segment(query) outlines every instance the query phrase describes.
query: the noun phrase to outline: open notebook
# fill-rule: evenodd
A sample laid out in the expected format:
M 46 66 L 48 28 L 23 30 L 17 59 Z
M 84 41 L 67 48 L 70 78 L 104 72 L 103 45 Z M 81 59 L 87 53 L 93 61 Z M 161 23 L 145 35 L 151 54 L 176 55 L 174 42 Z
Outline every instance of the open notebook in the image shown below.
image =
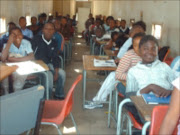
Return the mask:
M 97 67 L 116 67 L 116 65 L 113 59 L 105 60 L 94 59 L 94 66 Z
M 9 66 L 17 65 L 18 66 L 18 70 L 17 68 L 16 72 L 21 75 L 25 75 L 29 74 L 34 73 L 45 71 L 45 70 L 41 65 L 34 63 L 36 62 L 30 61 L 26 61 L 24 62 L 9 63 L 5 63 Z

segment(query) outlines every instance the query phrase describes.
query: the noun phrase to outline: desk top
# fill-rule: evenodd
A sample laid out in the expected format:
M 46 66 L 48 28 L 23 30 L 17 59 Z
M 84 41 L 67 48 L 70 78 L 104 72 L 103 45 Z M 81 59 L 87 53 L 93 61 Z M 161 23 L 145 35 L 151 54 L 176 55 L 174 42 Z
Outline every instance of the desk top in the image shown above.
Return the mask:
M 101 70 L 112 71 L 116 70 L 117 67 L 94 67 L 94 61 L 93 63 L 94 58 L 99 59 L 103 56 L 88 55 L 83 55 L 83 66 L 85 70 L 95 70 L 96 71 Z
M 32 62 L 36 62 L 34 63 L 41 65 L 47 72 L 49 70 L 48 66 L 41 60 L 35 60 Z
M 104 48 L 104 51 L 107 56 L 117 56 L 119 50 L 115 51 L 114 51 L 107 49 Z
M 16 66 L 8 66 L 4 64 L 0 64 L 0 82 L 2 80 L 14 72 L 18 67 Z
M 130 98 L 135 105 L 137 109 L 142 116 L 146 121 L 151 121 L 151 114 L 154 107 L 158 105 L 146 104 L 144 100 L 141 96 L 131 96 Z

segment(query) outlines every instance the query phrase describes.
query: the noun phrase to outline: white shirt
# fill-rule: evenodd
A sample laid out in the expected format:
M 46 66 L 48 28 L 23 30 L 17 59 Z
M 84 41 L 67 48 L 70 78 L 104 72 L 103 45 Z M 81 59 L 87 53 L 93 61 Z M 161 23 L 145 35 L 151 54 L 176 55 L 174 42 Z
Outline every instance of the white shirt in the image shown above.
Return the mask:
M 172 83 L 174 87 L 176 87 L 180 92 L 180 77 L 179 77 L 175 79 Z
M 127 52 L 129 48 L 132 44 L 132 39 L 130 36 L 130 39 L 129 37 L 120 49 L 117 55 L 118 58 L 122 58 L 126 52 Z
M 135 66 L 130 69 L 127 76 L 127 81 L 126 92 L 137 92 L 137 95 L 140 95 L 140 90 L 141 90 L 147 86 L 151 84 L 155 84 L 159 86 L 168 90 L 173 90 L 173 87 L 171 83 L 175 78 L 175 75 L 173 71 L 167 64 L 162 62 L 158 60 L 157 60 L 150 64 L 146 65 L 141 62 L 140 62 Z
M 29 54 L 33 52 L 31 44 L 28 40 L 22 39 L 20 47 L 18 48 L 13 44 L 11 44 L 9 51 L 9 53 L 19 54 L 23 56 L 27 56 Z M 6 43 L 4 46 L 5 49 L 6 45 Z

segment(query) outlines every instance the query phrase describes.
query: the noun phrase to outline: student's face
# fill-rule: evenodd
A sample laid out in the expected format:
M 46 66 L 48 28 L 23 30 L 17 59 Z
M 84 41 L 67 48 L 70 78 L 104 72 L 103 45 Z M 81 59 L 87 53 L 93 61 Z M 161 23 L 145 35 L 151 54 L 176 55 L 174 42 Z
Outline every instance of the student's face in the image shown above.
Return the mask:
M 17 28 L 15 31 L 14 29 L 11 33 L 14 37 L 13 43 L 17 46 L 19 46 L 20 45 L 23 38 L 23 36 L 21 32 L 21 30 L 20 32 Z
M 136 54 L 139 55 L 139 44 L 142 37 L 138 37 L 134 39 L 133 42 L 133 48 Z
M 31 17 L 31 21 L 32 25 L 36 25 L 37 24 L 37 20 L 34 16 L 32 19 Z
M 158 48 L 156 44 L 152 41 L 149 41 L 145 43 L 140 47 L 140 55 L 144 64 L 149 64 L 155 61 L 156 58 L 158 53 Z
M 54 26 L 51 24 L 45 24 L 45 25 L 43 29 L 43 33 L 46 40 L 51 40 L 55 31 Z
M 56 20 L 53 22 L 57 31 L 60 29 L 60 22 L 57 20 Z
M 121 21 L 121 27 L 124 28 L 125 28 L 126 24 L 126 22 L 125 21 Z
M 67 20 L 63 18 L 62 17 L 61 23 L 62 25 L 66 25 L 67 24 Z
M 26 19 L 20 19 L 19 22 L 19 24 L 21 28 L 25 28 L 26 26 Z
M 117 40 L 118 36 L 118 34 L 113 36 L 113 41 L 115 42 Z
M 110 25 L 110 29 L 113 29 L 115 26 L 115 21 L 114 20 L 110 20 L 109 27 Z

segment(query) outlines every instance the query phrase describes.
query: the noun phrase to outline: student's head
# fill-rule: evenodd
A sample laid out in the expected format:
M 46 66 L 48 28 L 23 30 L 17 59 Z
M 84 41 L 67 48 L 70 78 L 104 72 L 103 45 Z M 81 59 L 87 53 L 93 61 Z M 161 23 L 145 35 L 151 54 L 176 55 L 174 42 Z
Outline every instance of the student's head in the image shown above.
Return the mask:
M 43 19 L 44 23 L 45 21 L 46 23 L 47 15 L 46 13 L 42 13 L 41 15 Z
M 110 29 L 114 29 L 116 25 L 115 20 L 110 20 L 109 24 L 110 28 Z
M 96 23 L 95 21 L 96 26 L 100 26 L 101 24 L 101 20 L 100 19 L 96 19 Z
M 126 24 L 126 20 L 121 20 L 121 23 L 120 24 L 123 29 L 125 28 Z
M 145 35 L 145 33 L 138 33 L 136 34 L 135 34 L 132 40 L 133 48 L 135 52 L 135 53 L 139 55 L 139 45 L 140 41 Z
M 133 25 L 133 27 L 136 26 L 141 26 L 145 32 L 146 30 L 146 26 L 145 22 L 141 21 L 137 21 L 139 22 L 135 22 Z
M 43 16 L 41 15 L 39 15 L 38 20 L 40 24 L 43 24 L 44 23 Z
M 10 34 L 11 35 L 15 36 L 14 37 L 13 41 L 14 45 L 17 45 L 15 46 L 19 47 L 23 38 L 23 36 L 20 28 L 19 27 L 15 27 L 11 29 Z
M 61 26 L 60 25 L 60 20 L 58 19 L 53 19 L 52 22 L 54 24 L 56 32 L 57 31 L 59 31 Z
M 134 27 L 130 30 L 129 35 L 131 37 L 133 37 L 135 34 L 140 33 L 144 33 L 145 32 L 143 28 L 141 26 L 137 25 L 136 26 L 132 26 Z
M 19 18 L 19 24 L 21 28 L 21 29 L 25 29 L 26 27 L 26 18 L 22 16 L 22 17 Z
M 51 40 L 55 31 L 55 27 L 53 23 L 49 22 L 45 24 L 42 31 L 44 35 L 44 38 L 47 40 Z
M 95 33 L 96 37 L 101 38 L 102 37 L 104 33 L 102 29 L 101 28 L 97 28 L 95 31 Z
M 147 36 L 144 36 L 141 40 L 139 44 L 139 50 L 141 58 L 142 58 L 142 62 L 145 64 L 149 64 L 155 61 L 156 58 L 158 54 L 158 42 L 156 38 L 154 36 L 150 35 L 145 35 Z
M 32 18 L 31 16 L 31 23 L 32 25 L 36 25 L 37 23 L 37 19 L 34 15 Z
M 115 42 L 117 39 L 119 35 L 119 33 L 117 32 L 112 32 L 111 35 L 112 42 L 113 40 Z
M 66 17 L 62 17 L 61 19 L 61 23 L 63 26 L 67 24 L 67 18 Z
M 114 20 L 115 19 L 111 16 L 108 16 L 106 19 L 106 24 L 109 25 L 110 21 L 110 20 Z
M 9 22 L 7 28 L 7 29 L 10 34 L 11 29 L 17 26 L 16 25 L 14 22 Z

